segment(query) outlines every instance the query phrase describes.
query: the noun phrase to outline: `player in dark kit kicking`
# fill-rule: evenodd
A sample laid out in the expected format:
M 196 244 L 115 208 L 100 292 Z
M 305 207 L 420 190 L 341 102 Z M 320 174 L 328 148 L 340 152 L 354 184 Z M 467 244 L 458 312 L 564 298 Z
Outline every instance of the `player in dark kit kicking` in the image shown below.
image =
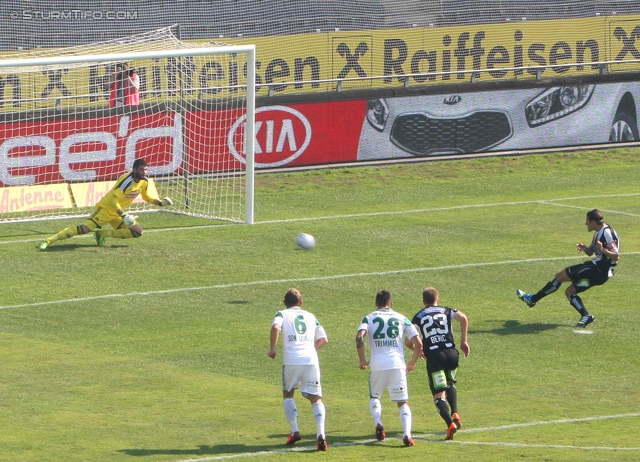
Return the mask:
M 544 286 L 540 291 L 535 294 L 527 293 L 520 289 L 516 291 L 518 297 L 529 306 L 533 307 L 542 298 L 558 290 L 563 283 L 571 281 L 571 285 L 566 289 L 565 294 L 570 303 L 580 314 L 582 318 L 574 327 L 585 327 L 594 321 L 595 317 L 587 311 L 583 302 L 578 294 L 594 286 L 604 284 L 614 273 L 614 268 L 619 260 L 619 239 L 616 231 L 603 221 L 603 213 L 594 208 L 586 214 L 586 224 L 588 231 L 595 231 L 591 245 L 587 246 L 581 242 L 577 244 L 577 250 L 589 256 L 596 255 L 595 259 L 583 263 L 568 267 L 556 274 L 555 278 Z

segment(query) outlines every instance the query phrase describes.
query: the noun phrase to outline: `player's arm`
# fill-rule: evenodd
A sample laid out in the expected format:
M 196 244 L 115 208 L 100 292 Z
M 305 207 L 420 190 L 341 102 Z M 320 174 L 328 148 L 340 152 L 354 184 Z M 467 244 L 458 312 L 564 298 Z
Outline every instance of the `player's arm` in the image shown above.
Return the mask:
M 583 252 L 587 255 L 589 256 L 593 255 L 594 252 L 591 246 L 586 246 L 584 243 L 580 242 L 577 244 L 576 244 L 578 252 Z
M 453 318 L 459 322 L 460 324 L 461 337 L 460 346 L 466 357 L 468 357 L 470 353 L 470 347 L 468 343 L 468 319 L 466 315 L 459 311 L 455 311 Z
M 274 360 L 276 356 L 276 347 L 280 332 L 281 328 L 280 324 L 274 323 L 271 328 L 270 335 L 270 349 L 267 355 Z
M 129 91 L 136 92 L 139 90 L 140 86 L 140 81 L 139 77 L 136 73 L 131 70 L 129 70 L 127 80 L 129 88 Z
M 141 195 L 144 201 L 150 204 L 163 207 L 165 206 L 169 206 L 173 205 L 173 201 L 168 197 L 163 198 L 165 199 L 160 199 L 153 197 L 148 194 L 148 188 L 145 187 L 141 192 Z
M 418 333 L 418 338 L 420 342 L 421 347 L 420 352 L 420 356 L 418 356 L 422 359 L 426 359 L 424 352 L 422 338 L 420 335 L 420 326 L 414 323 L 413 322 L 413 327 L 415 328 Z M 405 337 L 405 344 L 409 349 L 413 349 L 412 343 L 407 339 Z
M 315 340 L 315 344 L 314 344 L 316 351 L 323 347 L 324 346 L 328 343 L 328 338 L 324 329 L 318 322 L 316 326 Z
M 420 358 L 423 353 L 422 348 L 422 342 L 419 335 L 415 331 L 415 334 L 409 340 L 413 353 L 412 357 L 407 365 L 407 371 L 410 372 L 414 370 L 417 362 Z
M 620 256 L 619 254 L 618 247 L 615 241 L 611 237 L 611 239 L 607 235 L 607 244 L 603 245 L 601 241 L 597 241 L 596 245 L 599 251 L 606 257 L 613 261 L 619 261 Z
M 110 206 L 115 210 L 118 215 L 122 217 L 125 213 L 124 207 L 120 204 L 120 200 L 124 197 L 124 191 L 118 187 L 110 192 L 111 196 L 109 202 Z
M 603 255 L 610 259 L 611 260 L 616 262 L 619 261 L 620 257 L 618 250 L 615 246 L 616 245 L 611 245 L 612 249 L 603 246 L 599 249 Z
M 366 359 L 364 349 L 364 339 L 367 333 L 367 329 L 361 329 L 357 332 L 355 340 L 357 352 L 359 359 L 360 365 L 360 369 L 366 369 L 369 363 Z

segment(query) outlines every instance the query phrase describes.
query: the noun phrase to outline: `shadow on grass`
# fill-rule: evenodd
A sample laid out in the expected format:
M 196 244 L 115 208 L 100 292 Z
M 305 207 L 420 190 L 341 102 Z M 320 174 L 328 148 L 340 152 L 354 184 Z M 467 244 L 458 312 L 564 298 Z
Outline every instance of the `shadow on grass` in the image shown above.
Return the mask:
M 146 449 L 142 448 L 138 449 L 123 449 L 117 451 L 128 455 L 138 457 L 158 455 L 198 456 L 224 454 L 233 454 L 249 452 L 256 452 L 273 450 L 275 447 L 262 445 L 254 446 L 239 444 L 222 444 L 218 445 L 200 445 L 192 449 Z
M 542 323 L 537 322 L 535 323 L 522 324 L 519 320 L 504 320 L 502 326 L 487 330 L 469 330 L 469 332 L 474 334 L 485 333 L 499 335 L 512 335 L 535 334 L 546 331 L 559 328 L 569 327 L 564 324 Z
M 34 249 L 38 251 L 43 253 L 62 252 L 66 252 L 80 250 L 114 249 L 125 248 L 129 246 L 122 244 L 107 244 L 104 246 L 99 246 L 94 243 L 92 244 L 83 244 L 66 243 L 62 244 L 54 244 L 49 247 L 44 251 L 40 250 L 34 245 Z
M 275 445 L 260 445 L 230 444 L 208 445 L 200 445 L 191 449 L 171 449 L 167 448 L 149 449 L 145 448 L 129 449 L 122 449 L 117 451 L 127 455 L 137 457 L 160 455 L 197 456 L 250 453 L 270 452 L 287 452 L 316 451 L 316 441 L 314 435 L 305 437 L 294 446 L 286 446 L 284 442 L 288 436 L 283 434 L 269 436 L 269 438 L 281 440 L 282 442 Z M 328 437 L 329 448 L 333 445 L 339 446 L 360 441 L 360 444 L 370 445 L 378 444 L 380 443 L 372 439 L 373 434 L 359 437 L 349 436 L 344 436 Z M 398 439 L 398 447 L 401 448 L 405 447 L 401 440 Z M 393 433 L 387 436 L 393 438 Z
M 39 250 L 35 245 L 36 250 L 38 250 L 43 253 L 63 252 L 70 251 L 74 251 L 80 249 L 86 249 L 88 246 L 85 244 L 78 244 L 68 243 L 66 244 L 53 244 L 49 247 L 43 251 Z M 93 245 L 92 247 L 98 247 Z

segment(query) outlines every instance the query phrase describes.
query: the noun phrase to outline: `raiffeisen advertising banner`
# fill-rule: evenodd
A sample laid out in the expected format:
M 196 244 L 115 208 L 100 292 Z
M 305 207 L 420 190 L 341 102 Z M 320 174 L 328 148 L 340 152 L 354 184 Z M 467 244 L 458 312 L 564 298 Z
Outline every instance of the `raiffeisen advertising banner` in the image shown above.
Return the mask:
M 464 25 L 453 27 L 420 27 L 405 29 L 354 31 L 339 31 L 271 37 L 228 37 L 223 40 L 230 44 L 255 44 L 257 48 L 256 79 L 258 96 L 266 96 L 270 90 L 275 94 L 335 92 L 336 83 L 317 82 L 278 85 L 287 82 L 357 78 L 364 80 L 342 82 L 342 90 L 397 87 L 404 84 L 404 76 L 410 74 L 433 73 L 409 78 L 410 85 L 470 82 L 473 70 L 485 70 L 476 76 L 478 81 L 499 81 L 572 76 L 600 73 L 599 65 L 568 66 L 572 64 L 613 61 L 607 68 L 608 72 L 640 72 L 640 63 L 618 64 L 614 62 L 640 59 L 640 15 L 536 21 L 522 21 L 500 24 Z M 48 95 L 50 108 L 56 104 L 56 97 L 71 97 L 77 106 L 106 105 L 109 98 L 105 89 L 113 69 L 111 63 L 80 68 L 22 74 L 18 72 L 0 76 L 0 113 L 29 109 L 30 101 Z M 218 87 L 237 85 L 247 73 L 245 60 L 239 56 L 228 60 L 213 56 L 208 61 L 188 61 L 188 65 L 177 67 L 175 59 L 140 60 L 134 64 L 141 81 L 142 103 L 158 102 L 164 90 L 176 90 L 176 73 L 182 74 L 187 90 L 198 87 L 213 90 Z M 198 98 L 195 93 L 185 95 L 186 100 Z M 386 78 L 370 80 L 366 78 L 381 76 Z

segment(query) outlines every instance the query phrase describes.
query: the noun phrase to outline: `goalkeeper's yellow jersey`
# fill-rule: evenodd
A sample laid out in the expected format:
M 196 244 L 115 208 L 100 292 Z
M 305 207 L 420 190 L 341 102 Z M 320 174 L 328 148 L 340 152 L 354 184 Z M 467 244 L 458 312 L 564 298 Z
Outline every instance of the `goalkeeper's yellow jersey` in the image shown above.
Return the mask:
M 148 186 L 148 182 L 145 178 L 137 182 L 134 180 L 133 173 L 128 173 L 119 177 L 115 185 L 98 203 L 96 207 L 103 209 L 111 209 L 115 212 L 119 209 L 126 210 L 140 194 L 145 202 L 153 204 L 157 198 L 150 196 L 147 190 Z

